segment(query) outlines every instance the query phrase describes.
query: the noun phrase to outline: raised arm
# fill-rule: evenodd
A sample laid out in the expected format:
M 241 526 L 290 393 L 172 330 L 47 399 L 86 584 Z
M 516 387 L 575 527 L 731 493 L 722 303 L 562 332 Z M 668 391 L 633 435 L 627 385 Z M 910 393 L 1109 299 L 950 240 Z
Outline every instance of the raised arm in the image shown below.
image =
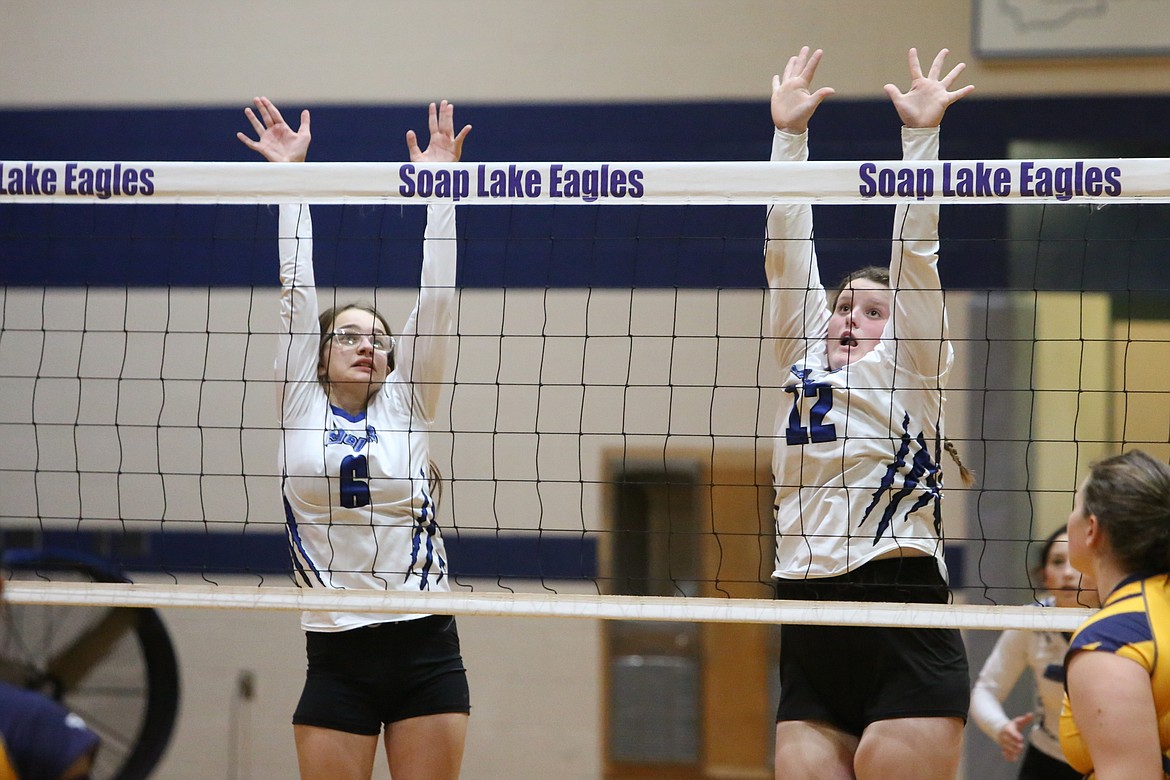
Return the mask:
M 937 204 L 900 204 L 895 210 L 891 264 L 891 287 L 895 292 L 894 307 L 888 327 L 894 338 L 900 361 L 922 377 L 943 377 L 949 369 L 953 358 L 944 303 L 944 296 L 938 274 L 938 223 L 939 209 Z M 938 160 L 939 126 L 947 107 L 973 91 L 971 84 L 955 91 L 950 88 L 966 66 L 961 63 L 942 76 L 942 69 L 948 50 L 942 49 L 934 59 L 928 72 L 923 75 L 916 49 L 910 49 L 908 55 L 911 79 L 910 89 L 904 93 L 890 83 L 885 88 L 904 124 L 902 132 L 903 160 Z
M 312 260 L 312 226 L 308 204 L 282 204 L 279 211 L 278 230 L 278 251 L 280 262 L 281 300 L 281 323 L 274 369 L 277 381 L 278 405 L 283 420 L 297 411 L 293 406 L 298 398 L 306 402 L 311 394 L 322 391 L 316 381 L 319 362 L 319 339 L 318 306 Z M 299 128 L 294 131 L 285 121 L 276 106 L 267 97 L 254 98 L 255 111 L 246 107 L 245 115 L 258 137 L 254 140 L 243 132 L 237 133 L 237 139 L 272 162 L 304 162 L 311 139 L 309 110 L 302 110 Z
M 423 260 L 418 301 L 402 331 L 396 354 L 395 379 L 411 383 L 420 416 L 429 421 L 434 420 L 446 359 L 446 353 L 453 325 L 457 256 L 455 210 L 453 205 L 429 205 L 423 248 Z M 408 132 L 406 138 L 411 160 L 415 162 L 458 162 L 461 158 L 463 142 L 472 128 L 467 124 L 456 134 L 454 130 L 453 105 L 444 100 L 438 105 L 430 104 L 428 117 L 429 139 L 426 150 L 420 149 L 414 130 Z
M 828 318 L 825 294 L 819 275 L 813 242 L 812 209 L 808 204 L 778 204 L 768 208 L 765 249 L 765 268 L 769 291 L 770 321 L 776 359 L 783 370 L 803 356 L 810 344 L 823 338 Z M 771 111 L 775 128 L 771 161 L 807 161 L 807 128 L 809 120 L 821 102 L 834 92 L 828 86 L 810 92 L 810 87 L 823 52 L 803 47 L 800 53 L 790 58 L 782 75 L 773 76 L 772 84 Z

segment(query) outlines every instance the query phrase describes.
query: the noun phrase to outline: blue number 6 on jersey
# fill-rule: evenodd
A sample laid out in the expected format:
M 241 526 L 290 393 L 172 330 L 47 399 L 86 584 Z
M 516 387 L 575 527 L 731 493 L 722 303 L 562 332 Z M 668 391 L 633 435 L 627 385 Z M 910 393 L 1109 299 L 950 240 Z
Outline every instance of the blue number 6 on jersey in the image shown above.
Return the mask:
M 371 501 L 369 486 L 364 480 L 368 479 L 368 464 L 367 459 L 364 455 L 346 456 L 342 461 L 340 468 L 340 500 L 343 508 L 355 508 L 368 505 Z

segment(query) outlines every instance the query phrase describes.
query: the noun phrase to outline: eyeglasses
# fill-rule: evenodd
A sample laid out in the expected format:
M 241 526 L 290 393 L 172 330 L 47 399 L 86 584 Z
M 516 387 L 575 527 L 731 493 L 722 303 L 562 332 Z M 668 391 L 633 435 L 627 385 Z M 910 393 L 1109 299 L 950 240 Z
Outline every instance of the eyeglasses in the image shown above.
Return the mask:
M 363 339 L 368 339 L 373 349 L 382 352 L 389 352 L 395 347 L 395 340 L 391 335 L 379 333 L 367 334 L 356 331 L 340 330 L 332 334 L 334 341 L 340 346 L 348 348 L 357 348 Z

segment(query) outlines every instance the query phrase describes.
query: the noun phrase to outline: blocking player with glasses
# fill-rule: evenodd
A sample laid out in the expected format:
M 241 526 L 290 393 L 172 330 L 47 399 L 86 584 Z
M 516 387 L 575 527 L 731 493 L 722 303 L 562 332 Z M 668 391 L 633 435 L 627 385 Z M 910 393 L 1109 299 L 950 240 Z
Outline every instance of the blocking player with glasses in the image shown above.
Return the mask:
M 429 428 L 434 420 L 454 317 L 456 261 L 455 208 L 449 205 L 428 206 L 419 297 L 396 342 L 384 316 L 371 307 L 347 305 L 319 313 L 313 273 L 311 219 L 307 204 L 280 206 L 278 248 L 280 259 L 282 328 L 275 366 L 281 427 L 279 454 L 286 521 L 296 580 L 302 587 L 393 590 L 448 590 L 447 557 L 435 516 L 438 485 L 429 455 Z M 309 658 L 305 685 L 292 720 L 301 778 L 370 778 L 381 736 L 392 777 L 455 778 L 459 774 L 469 714 L 468 687 L 453 616 L 366 614 L 309 611 L 301 614 Z M 245 114 L 259 139 L 238 133 L 241 142 L 273 162 L 302 162 L 310 142 L 310 113 L 304 110 L 295 132 L 267 98 L 257 98 Z M 470 127 L 454 132 L 453 107 L 445 101 L 429 105 L 429 143 L 421 150 L 413 132 L 406 135 L 413 162 L 457 162 Z

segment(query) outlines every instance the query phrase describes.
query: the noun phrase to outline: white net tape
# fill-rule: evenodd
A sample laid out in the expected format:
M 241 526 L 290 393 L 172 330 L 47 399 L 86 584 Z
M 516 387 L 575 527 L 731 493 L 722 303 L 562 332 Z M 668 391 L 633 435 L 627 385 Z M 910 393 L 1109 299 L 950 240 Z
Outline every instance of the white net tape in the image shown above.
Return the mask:
M 0 202 L 40 203 L 96 200 L 139 203 L 236 204 L 299 201 L 315 204 L 374 203 L 452 203 L 488 205 L 536 204 L 713 205 L 813 202 L 826 204 L 891 203 L 903 200 L 963 203 L 1125 203 L 1170 198 L 1170 160 L 1154 158 L 958 161 L 909 163 L 885 161 L 858 162 L 728 162 L 396 164 L 388 163 L 136 163 L 0 161 Z
M 345 611 L 404 614 L 426 612 L 458 615 L 585 618 L 627 620 L 754 623 L 853 624 L 914 627 L 984 629 L 1073 630 L 1092 613 L 1086 609 L 1038 609 L 1028 606 L 913 605 L 888 603 L 771 601 L 758 599 L 681 598 L 560 594 L 427 592 L 415 594 L 399 592 L 308 590 L 286 587 L 254 587 L 199 585 L 148 585 L 109 583 L 56 583 L 14 582 L 7 587 L 7 599 L 17 604 L 208 608 Z

